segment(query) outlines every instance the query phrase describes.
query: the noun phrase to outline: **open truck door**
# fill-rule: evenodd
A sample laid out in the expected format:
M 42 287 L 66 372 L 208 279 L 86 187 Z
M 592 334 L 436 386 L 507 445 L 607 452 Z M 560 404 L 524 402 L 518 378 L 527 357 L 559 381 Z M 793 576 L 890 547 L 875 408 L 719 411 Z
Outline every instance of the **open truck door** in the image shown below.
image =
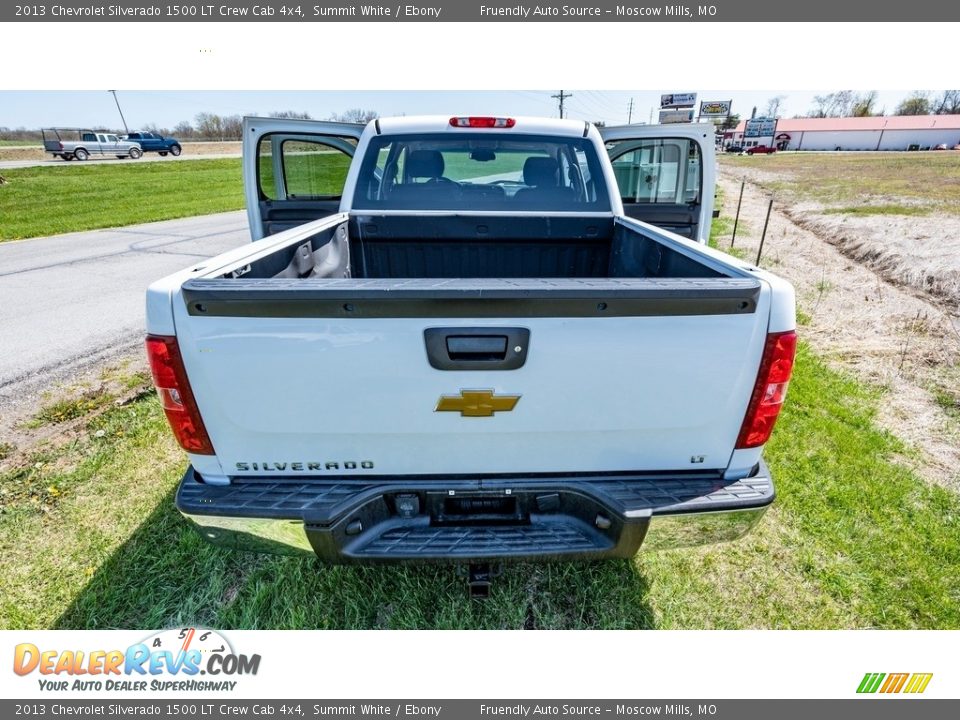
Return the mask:
M 346 176 L 364 125 L 360 124 L 272 118 L 245 117 L 244 122 L 243 151 L 243 167 L 245 196 L 251 236 L 255 240 L 338 212 Z
M 705 123 L 665 125 L 636 125 L 599 128 L 613 166 L 625 215 L 703 243 L 708 241 L 713 210 L 716 178 L 715 163 L 714 125 Z

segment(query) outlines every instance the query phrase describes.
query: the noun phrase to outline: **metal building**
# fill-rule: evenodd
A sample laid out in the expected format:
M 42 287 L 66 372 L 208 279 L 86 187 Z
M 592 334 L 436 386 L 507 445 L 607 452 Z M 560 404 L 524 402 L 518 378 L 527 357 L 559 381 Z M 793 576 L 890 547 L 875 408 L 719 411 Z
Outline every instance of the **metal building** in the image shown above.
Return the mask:
M 763 138 L 744 138 L 745 120 L 734 130 L 724 134 L 724 146 L 737 145 L 743 146 L 745 142 L 761 145 L 774 145 L 781 150 L 891 150 L 898 151 L 933 148 L 944 143 L 949 149 L 960 144 L 960 115 L 924 115 L 912 116 L 777 119 L 774 135 Z

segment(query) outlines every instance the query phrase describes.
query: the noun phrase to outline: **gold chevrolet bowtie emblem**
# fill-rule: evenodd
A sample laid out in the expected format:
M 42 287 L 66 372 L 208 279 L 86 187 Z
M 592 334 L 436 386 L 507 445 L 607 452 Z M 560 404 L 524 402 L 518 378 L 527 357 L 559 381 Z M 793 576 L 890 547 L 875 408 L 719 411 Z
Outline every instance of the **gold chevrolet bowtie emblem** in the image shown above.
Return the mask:
M 434 411 L 439 412 L 460 412 L 462 417 L 488 417 L 499 411 L 505 412 L 513 410 L 520 398 L 520 395 L 495 395 L 494 390 L 461 390 L 459 395 L 447 395 L 441 396 Z

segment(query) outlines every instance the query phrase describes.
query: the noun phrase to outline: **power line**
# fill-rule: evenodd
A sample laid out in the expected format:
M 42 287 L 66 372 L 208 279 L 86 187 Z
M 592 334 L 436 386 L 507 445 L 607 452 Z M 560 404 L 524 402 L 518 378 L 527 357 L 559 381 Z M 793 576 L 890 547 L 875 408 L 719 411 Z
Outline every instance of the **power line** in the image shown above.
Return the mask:
M 562 89 L 558 94 L 551 95 L 552 98 L 559 100 L 559 111 L 560 119 L 564 119 L 564 102 L 566 98 L 574 97 L 569 93 L 565 93 Z
M 554 107 L 554 103 L 550 102 L 545 96 L 529 91 L 510 91 L 525 99 L 553 107 Z
M 596 99 L 597 103 L 602 107 L 605 107 L 609 113 L 619 114 L 621 106 L 622 107 L 620 98 L 614 100 L 609 98 L 602 92 L 587 91 L 590 96 Z

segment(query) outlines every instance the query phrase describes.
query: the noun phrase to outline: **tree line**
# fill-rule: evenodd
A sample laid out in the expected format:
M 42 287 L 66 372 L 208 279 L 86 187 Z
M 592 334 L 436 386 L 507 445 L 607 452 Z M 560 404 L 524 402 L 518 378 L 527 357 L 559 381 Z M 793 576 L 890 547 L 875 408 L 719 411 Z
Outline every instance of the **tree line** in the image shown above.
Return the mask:
M 803 117 L 821 118 L 842 117 L 869 117 L 886 115 L 886 109 L 877 107 L 878 94 L 875 90 L 859 93 L 851 90 L 842 90 L 815 96 L 811 108 Z M 960 114 L 960 90 L 944 90 L 939 95 L 926 91 L 915 91 L 899 102 L 891 115 L 937 115 Z M 783 94 L 768 99 L 766 109 L 766 117 L 779 117 L 782 104 L 787 99 Z
M 151 122 L 130 130 L 145 131 L 167 136 L 172 136 L 182 140 L 205 141 L 238 141 L 242 139 L 242 116 L 237 114 L 225 116 L 213 113 L 202 112 L 197 114 L 192 121 L 182 121 L 171 127 L 163 127 Z M 333 113 L 326 120 L 340 122 L 365 123 L 379 116 L 377 111 L 360 108 L 352 108 L 341 113 Z M 0 140 L 15 141 L 15 140 L 34 141 L 41 139 L 40 130 L 32 130 L 21 127 L 14 129 L 0 126 Z M 268 117 L 290 119 L 313 119 L 309 113 L 288 110 L 268 113 Z M 98 126 L 90 129 L 97 131 L 121 134 L 122 128 Z

